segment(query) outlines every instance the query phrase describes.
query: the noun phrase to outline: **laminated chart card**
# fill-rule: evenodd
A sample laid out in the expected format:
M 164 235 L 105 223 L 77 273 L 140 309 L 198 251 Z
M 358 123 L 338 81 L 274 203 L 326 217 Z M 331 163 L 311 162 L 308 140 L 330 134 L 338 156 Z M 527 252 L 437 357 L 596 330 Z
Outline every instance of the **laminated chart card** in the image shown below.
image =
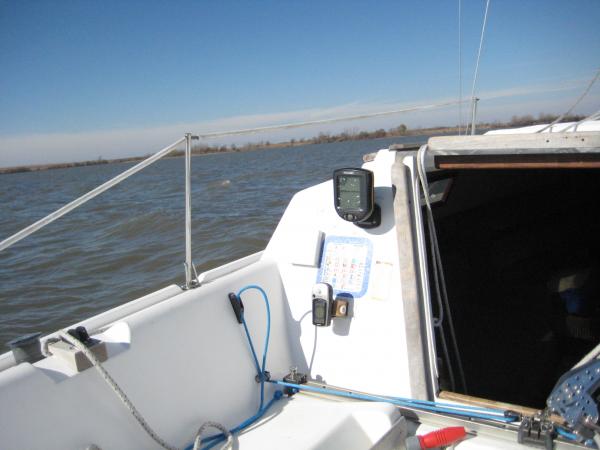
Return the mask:
M 333 236 L 328 236 L 325 240 L 319 271 L 317 277 L 317 282 L 329 283 L 333 288 L 335 294 L 348 294 L 355 298 L 364 296 L 368 288 L 372 254 L 372 244 L 369 239 L 353 237 Z

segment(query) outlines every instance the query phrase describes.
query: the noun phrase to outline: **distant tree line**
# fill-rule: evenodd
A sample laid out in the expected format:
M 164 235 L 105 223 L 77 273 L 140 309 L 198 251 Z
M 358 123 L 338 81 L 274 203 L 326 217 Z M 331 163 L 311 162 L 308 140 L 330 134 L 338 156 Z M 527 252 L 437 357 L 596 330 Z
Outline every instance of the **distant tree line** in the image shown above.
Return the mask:
M 447 134 L 457 132 L 459 126 L 444 126 L 409 129 L 404 123 L 386 130 L 382 128 L 372 131 L 358 131 L 346 130 L 337 134 L 322 132 L 311 138 L 292 139 L 286 142 L 272 143 L 268 141 L 262 141 L 255 143 L 250 143 L 240 146 L 233 145 L 229 146 L 222 145 L 218 146 L 201 145 L 193 148 L 193 153 L 198 154 L 249 151 L 277 147 L 289 147 L 301 145 L 319 144 L 359 140 L 364 140 L 402 136 L 436 134 L 434 133 Z M 504 122 L 498 121 L 481 123 L 477 124 L 477 129 L 482 131 L 493 129 L 520 127 L 552 122 L 560 116 L 541 112 L 537 118 L 530 114 L 521 116 L 513 116 L 510 121 Z M 568 115 L 563 118 L 561 122 L 574 122 L 586 118 L 581 115 Z
M 458 132 L 458 126 L 445 126 L 409 129 L 404 123 L 386 130 L 382 128 L 372 131 L 364 131 L 346 130 L 337 134 L 321 132 L 316 136 L 311 138 L 291 139 L 285 142 L 273 143 L 269 141 L 262 141 L 254 143 L 249 143 L 239 146 L 235 144 L 227 145 L 211 145 L 201 144 L 193 147 L 192 151 L 195 155 L 216 153 L 241 152 L 263 149 L 299 146 L 304 145 L 319 144 L 359 140 L 363 140 L 402 136 L 444 134 L 449 134 Z M 149 155 L 144 156 L 108 160 L 100 157 L 94 160 L 79 162 L 5 168 L 0 168 L 0 174 L 35 171 L 41 170 L 87 166 L 110 163 L 133 162 L 145 159 Z M 483 131 L 493 129 L 520 127 L 553 122 L 559 116 L 541 112 L 536 119 L 533 115 L 513 116 L 509 122 L 494 121 L 477 124 L 477 130 Z M 582 120 L 586 116 L 578 115 L 567 115 L 560 122 L 574 122 Z M 170 155 L 175 157 L 184 155 L 184 151 L 175 151 Z
M 522 116 L 514 116 L 507 122 L 492 122 L 478 125 L 478 127 L 491 128 L 507 128 L 526 127 L 532 125 L 538 125 L 544 123 L 554 122 L 559 117 L 554 114 L 539 113 L 536 119 L 530 114 L 526 114 Z M 583 116 L 575 114 L 571 114 L 562 118 L 560 122 L 578 122 L 582 120 L 587 116 Z

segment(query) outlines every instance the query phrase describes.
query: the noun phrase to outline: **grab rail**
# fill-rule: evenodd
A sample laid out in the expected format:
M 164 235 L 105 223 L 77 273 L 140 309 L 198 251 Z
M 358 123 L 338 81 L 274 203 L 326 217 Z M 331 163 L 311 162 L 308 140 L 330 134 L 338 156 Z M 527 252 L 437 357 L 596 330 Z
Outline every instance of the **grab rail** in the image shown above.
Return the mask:
M 195 287 L 194 267 L 192 261 L 191 224 L 191 141 L 199 138 L 187 132 L 184 137 L 171 144 L 139 163 L 55 211 L 4 240 L 0 242 L 0 251 L 4 250 L 37 231 L 116 185 L 172 152 L 179 145 L 185 142 L 185 238 L 185 269 L 186 279 L 185 288 Z

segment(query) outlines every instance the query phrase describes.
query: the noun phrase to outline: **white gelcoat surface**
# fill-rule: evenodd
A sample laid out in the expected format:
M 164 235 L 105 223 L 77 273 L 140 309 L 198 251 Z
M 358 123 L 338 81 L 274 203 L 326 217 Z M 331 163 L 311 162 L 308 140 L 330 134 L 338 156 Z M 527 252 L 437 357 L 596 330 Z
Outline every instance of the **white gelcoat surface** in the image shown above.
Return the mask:
M 258 406 L 258 386 L 254 380 L 256 374 L 242 326 L 237 323 L 227 296 L 228 292 L 235 291 L 248 284 L 260 284 L 269 294 L 272 318 L 271 337 L 268 365 L 274 377 L 282 377 L 290 366 L 291 342 L 286 325 L 289 314 L 276 266 L 265 262 L 257 262 L 196 289 L 187 291 L 123 318 L 130 333 L 130 343 L 127 349 L 109 358 L 104 365 L 156 432 L 172 445 L 182 447 L 190 443 L 196 431 L 203 422 L 211 420 L 233 427 L 255 413 Z M 78 374 L 70 374 L 52 357 L 38 365 L 25 363 L 0 372 L 0 449 L 84 449 L 92 443 L 103 449 L 149 449 L 160 448 L 146 434 L 96 371 L 92 368 Z M 257 292 L 248 292 L 243 295 L 247 319 L 257 350 L 261 355 L 265 331 L 265 311 L 262 298 Z M 56 376 L 50 376 L 48 370 L 56 369 Z M 269 399 L 273 389 L 268 385 L 267 394 Z M 127 333 L 118 333 L 122 340 Z
M 266 450 L 277 450 L 294 448 L 320 450 L 333 449 L 356 450 L 369 448 L 377 442 L 400 417 L 398 410 L 391 405 L 383 403 L 374 403 L 339 401 L 317 397 L 300 393 L 279 403 L 258 426 L 238 437 L 239 447 Z
M 205 421 L 217 421 L 230 428 L 254 414 L 258 405 L 258 386 L 254 380 L 255 370 L 242 325 L 238 325 L 226 295 L 252 283 L 263 287 L 269 295 L 272 316 L 271 337 L 267 366 L 274 378 L 282 378 L 293 364 L 330 384 L 358 391 L 410 397 L 410 378 L 400 284 L 390 174 L 396 153 L 381 150 L 373 161 L 363 166 L 375 172 L 376 201 L 382 208 L 382 224 L 371 231 L 341 220 L 334 211 L 332 182 L 326 182 L 298 193 L 292 200 L 265 251 L 200 276 L 206 284 L 184 293 L 175 285 L 80 323 L 91 328 L 101 327 L 109 346 L 109 358 L 104 365 L 153 428 L 170 444 L 183 447 L 190 443 L 198 427 Z M 0 370 L 0 449 L 84 449 L 93 443 L 103 449 L 158 449 L 94 369 L 73 374 L 54 356 L 33 365 L 26 363 Z M 383 435 L 397 417 L 397 411 L 389 405 L 324 400 L 302 395 L 279 402 L 260 425 L 239 436 L 239 445 L 244 449 L 287 448 L 367 448 Z M 326 236 L 369 238 L 373 247 L 372 264 L 368 289 L 363 297 L 354 300 L 349 319 L 334 319 L 331 327 L 315 329 L 311 320 L 311 289 L 317 281 L 318 266 L 294 264 L 295 259 L 308 263 L 318 246 L 320 231 Z M 246 318 L 259 358 L 262 352 L 266 321 L 262 297 L 254 290 L 243 294 Z M 457 445 L 459 449 L 521 448 L 517 443 L 483 435 Z M 296 259 L 289 253 L 306 244 L 306 253 Z M 419 434 L 436 429 L 425 422 Z M 268 385 L 266 397 L 270 399 L 273 387 Z
M 410 387 L 403 310 L 398 275 L 398 258 L 393 215 L 391 179 L 391 168 L 396 154 L 382 149 L 373 161 L 362 166 L 375 173 L 375 199 L 382 209 L 382 224 L 375 229 L 364 229 L 341 219 L 333 209 L 333 185 L 331 181 L 317 185 L 300 192 L 294 196 L 263 255 L 263 259 L 277 261 L 293 319 L 298 322 L 302 354 L 296 356 L 298 366 L 310 370 L 310 375 L 329 384 L 372 393 L 403 396 L 410 396 Z M 311 317 L 311 288 L 317 281 L 318 268 L 297 266 L 290 263 L 285 256 L 290 248 L 290 242 L 302 239 L 308 231 L 323 231 L 326 236 L 360 237 L 369 239 L 373 246 L 372 264 L 368 289 L 364 296 L 353 300 L 350 312 L 352 317 L 333 319 L 331 327 L 313 327 Z

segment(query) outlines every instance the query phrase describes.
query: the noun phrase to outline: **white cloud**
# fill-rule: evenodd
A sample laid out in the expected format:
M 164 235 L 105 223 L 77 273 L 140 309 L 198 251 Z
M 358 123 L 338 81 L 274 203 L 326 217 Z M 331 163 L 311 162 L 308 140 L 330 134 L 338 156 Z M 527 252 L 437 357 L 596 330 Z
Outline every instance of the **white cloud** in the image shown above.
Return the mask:
M 207 121 L 173 124 L 149 128 L 118 129 L 105 131 L 91 131 L 76 133 L 55 133 L 24 135 L 0 136 L 0 166 L 11 166 L 87 160 L 102 157 L 106 159 L 153 153 L 189 131 L 200 134 L 217 131 L 252 128 L 286 123 L 301 122 L 356 115 L 413 107 L 418 105 L 400 102 L 378 103 L 364 103 L 354 102 L 327 108 L 318 108 L 275 113 L 238 116 Z M 558 112 L 569 107 L 588 80 L 576 79 L 556 84 L 547 84 L 535 86 L 525 86 L 477 93 L 480 98 L 479 119 L 488 121 L 498 119 L 502 120 L 516 114 L 547 112 Z M 438 109 L 403 113 L 391 116 L 307 127 L 302 129 L 273 131 L 246 136 L 212 139 L 210 143 L 243 143 L 264 140 L 274 141 L 313 136 L 321 131 L 338 132 L 347 129 L 362 129 L 385 128 L 404 123 L 411 127 L 420 126 L 451 125 L 458 122 L 456 105 Z M 599 88 L 595 87 L 577 110 L 587 112 L 598 109 Z M 454 101 L 453 97 L 423 101 L 421 105 Z M 468 106 L 463 106 L 463 117 L 467 116 Z

